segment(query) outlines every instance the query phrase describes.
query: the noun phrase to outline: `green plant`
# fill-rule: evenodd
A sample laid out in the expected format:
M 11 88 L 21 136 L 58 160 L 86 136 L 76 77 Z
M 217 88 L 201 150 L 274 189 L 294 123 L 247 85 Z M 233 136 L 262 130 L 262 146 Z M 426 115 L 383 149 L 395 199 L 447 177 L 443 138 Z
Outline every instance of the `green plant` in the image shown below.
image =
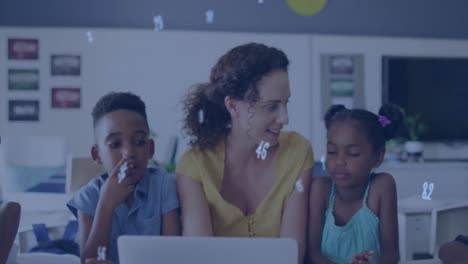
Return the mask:
M 165 170 L 170 173 L 174 173 L 176 170 L 176 165 L 174 163 L 170 163 L 165 165 Z
M 177 136 L 173 136 L 171 139 L 171 151 L 170 156 L 168 161 L 166 162 L 159 161 L 155 159 L 150 159 L 148 165 L 150 167 L 160 167 L 164 168 L 167 172 L 172 173 L 174 173 L 176 169 L 176 157 L 178 144 L 178 140 Z M 154 140 L 158 137 L 157 133 L 154 130 L 150 129 L 150 138 Z
M 404 123 L 408 131 L 409 139 L 412 141 L 418 141 L 421 134 L 422 133 L 423 133 L 427 130 L 427 126 L 424 123 L 420 114 L 406 114 L 405 112 Z
M 386 152 L 395 152 L 401 144 L 397 139 L 391 139 L 387 141 L 385 146 Z

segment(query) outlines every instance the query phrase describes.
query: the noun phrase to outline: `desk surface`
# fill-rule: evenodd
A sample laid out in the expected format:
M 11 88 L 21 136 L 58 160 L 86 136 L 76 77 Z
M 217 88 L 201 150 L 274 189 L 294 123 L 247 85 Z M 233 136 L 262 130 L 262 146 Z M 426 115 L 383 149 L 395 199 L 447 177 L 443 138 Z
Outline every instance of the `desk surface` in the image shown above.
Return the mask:
M 449 162 L 432 162 L 428 161 L 430 162 L 385 162 L 376 170 L 381 171 L 385 171 L 389 169 L 445 169 L 464 169 L 468 168 L 468 162 L 459 162 L 461 161 L 453 162 L 455 161 Z
M 425 200 L 420 197 L 422 196 L 412 196 L 402 199 L 398 200 L 398 211 L 402 213 L 410 214 L 425 213 L 431 213 L 433 209 L 443 208 L 450 207 L 454 207 L 468 205 L 468 200 Z

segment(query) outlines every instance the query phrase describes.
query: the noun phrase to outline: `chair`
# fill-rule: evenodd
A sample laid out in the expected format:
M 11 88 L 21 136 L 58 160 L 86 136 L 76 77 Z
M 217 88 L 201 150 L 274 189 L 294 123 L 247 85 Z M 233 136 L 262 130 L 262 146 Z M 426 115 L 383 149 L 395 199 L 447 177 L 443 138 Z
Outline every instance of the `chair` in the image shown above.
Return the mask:
M 67 169 L 66 192 L 69 193 L 77 191 L 79 189 L 97 176 L 105 172 L 104 168 L 96 163 L 91 157 L 74 157 L 70 154 L 67 160 Z
M 440 246 L 445 243 L 451 241 L 455 239 L 457 235 L 462 234 L 468 234 L 468 201 L 460 202 L 460 203 L 444 207 L 437 208 L 432 210 L 431 217 L 430 249 L 432 255 L 437 256 Z

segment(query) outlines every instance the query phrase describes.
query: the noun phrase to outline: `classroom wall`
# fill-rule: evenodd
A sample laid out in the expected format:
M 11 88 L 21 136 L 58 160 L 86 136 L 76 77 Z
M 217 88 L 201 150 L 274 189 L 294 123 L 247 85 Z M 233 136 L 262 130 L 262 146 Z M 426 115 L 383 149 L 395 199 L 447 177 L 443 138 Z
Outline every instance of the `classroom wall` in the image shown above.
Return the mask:
M 180 129 L 182 116 L 180 100 L 191 85 L 208 80 L 209 72 L 218 57 L 236 45 L 252 41 L 261 42 L 281 48 L 287 53 L 291 61 L 290 75 L 292 95 L 289 111 L 290 123 L 287 129 L 298 131 L 312 141 L 316 160 L 325 152 L 325 133 L 322 121 L 320 82 L 320 54 L 364 54 L 364 93 L 367 108 L 375 112 L 381 104 L 381 55 L 468 56 L 468 41 L 459 40 L 421 39 L 282 34 L 224 33 L 172 31 L 155 32 L 150 30 L 110 29 L 100 29 L 92 30 L 94 42 L 88 42 L 87 29 L 43 28 L 24 28 L 2 27 L 0 31 L 0 104 L 0 134 L 5 138 L 21 135 L 63 135 L 68 141 L 68 151 L 77 156 L 86 156 L 93 141 L 90 112 L 99 97 L 110 91 L 132 91 L 142 96 L 147 103 L 150 126 L 158 135 L 156 157 L 164 161 L 170 137 L 176 135 L 182 138 Z M 40 68 L 40 90 L 31 92 L 7 91 L 7 69 L 15 67 L 22 68 L 29 67 Z M 40 59 L 36 61 L 7 61 L 7 45 L 8 37 L 31 37 L 40 39 Z M 41 100 L 40 122 L 8 122 L 7 117 L 7 100 L 19 98 Z M 52 77 L 50 73 L 50 55 L 59 53 L 78 54 L 82 55 L 82 75 L 78 77 Z M 75 110 L 51 109 L 50 90 L 52 86 L 77 86 L 82 88 L 82 107 Z M 426 156 L 437 158 L 468 158 L 468 148 L 464 145 L 452 147 L 440 144 L 426 145 Z M 183 141 L 179 146 L 178 157 L 187 148 Z
M 0 60 L 7 62 L 0 65 L 0 100 L 1 105 L 0 130 L 5 137 L 30 134 L 39 135 L 65 135 L 69 143 L 69 150 L 76 156 L 88 155 L 93 139 L 90 112 L 98 98 L 110 91 L 131 91 L 141 96 L 146 101 L 150 127 L 158 134 L 156 155 L 159 159 L 165 154 L 169 137 L 180 134 L 182 114 L 180 101 L 191 85 L 208 80 L 210 70 L 218 58 L 229 49 L 237 45 L 253 41 L 260 42 L 283 49 L 288 55 L 291 61 L 290 75 L 292 91 L 292 96 L 289 111 L 296 114 L 290 116 L 289 128 L 298 131 L 310 139 L 311 132 L 309 119 L 311 90 L 309 70 L 310 66 L 310 36 L 300 35 L 249 34 L 231 33 L 185 32 L 155 32 L 148 30 L 93 30 L 93 42 L 89 44 L 85 29 L 47 29 L 1 28 L 0 33 Z M 32 66 L 40 69 L 40 90 L 36 92 L 13 92 L 6 89 L 7 68 L 15 66 Z M 27 62 L 5 61 L 7 37 L 34 37 L 40 39 L 40 60 Z M 40 122 L 7 122 L 7 100 L 14 98 L 38 98 L 41 102 Z M 50 108 L 50 88 L 55 85 L 63 85 L 78 86 L 82 88 L 82 108 L 77 110 L 59 110 Z M 53 53 L 82 54 L 82 77 L 51 78 L 50 69 L 50 56 Z M 185 144 L 180 144 L 179 156 L 186 149 Z

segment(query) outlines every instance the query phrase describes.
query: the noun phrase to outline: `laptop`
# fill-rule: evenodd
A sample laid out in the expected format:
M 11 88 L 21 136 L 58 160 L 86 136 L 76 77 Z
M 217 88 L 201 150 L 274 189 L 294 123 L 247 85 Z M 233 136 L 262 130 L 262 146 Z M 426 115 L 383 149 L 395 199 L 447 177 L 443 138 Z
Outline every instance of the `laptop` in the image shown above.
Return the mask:
M 214 264 L 286 264 L 297 263 L 298 255 L 298 250 L 296 241 L 291 239 L 280 238 L 235 238 L 213 237 L 174 237 L 152 236 L 129 236 L 125 235 L 118 238 L 118 248 L 120 264 L 152 264 L 156 263 L 165 264 L 187 264 L 191 263 Z

